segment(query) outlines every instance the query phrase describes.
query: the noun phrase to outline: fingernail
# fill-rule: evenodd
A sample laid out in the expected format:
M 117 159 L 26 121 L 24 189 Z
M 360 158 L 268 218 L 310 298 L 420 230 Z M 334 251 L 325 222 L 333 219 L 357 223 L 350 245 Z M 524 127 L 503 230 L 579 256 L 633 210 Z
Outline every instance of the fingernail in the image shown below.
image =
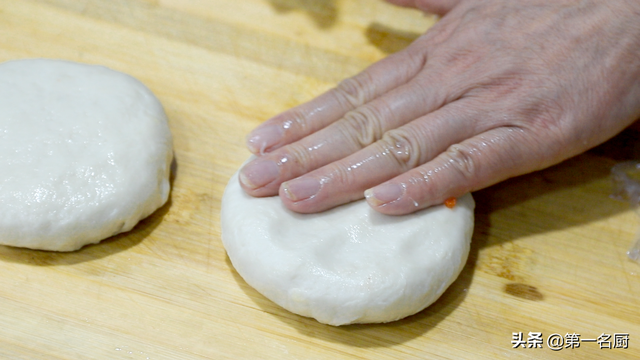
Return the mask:
M 263 154 L 264 150 L 272 146 L 280 140 L 283 136 L 284 132 L 281 126 L 275 125 L 269 125 L 257 128 L 248 135 L 246 142 L 247 146 L 251 152 Z
M 314 196 L 320 191 L 321 185 L 320 180 L 310 177 L 304 177 L 283 183 L 283 189 L 286 197 L 295 202 L 303 200 L 310 198 Z
M 264 186 L 274 181 L 279 175 L 279 168 L 275 162 L 268 160 L 262 160 L 258 159 L 246 165 L 241 171 L 239 176 L 242 183 L 247 187 L 254 189 Z
M 398 184 L 392 183 L 386 183 L 371 189 L 365 190 L 365 197 L 369 204 L 373 206 L 380 206 L 398 200 L 403 196 L 404 190 L 402 186 Z

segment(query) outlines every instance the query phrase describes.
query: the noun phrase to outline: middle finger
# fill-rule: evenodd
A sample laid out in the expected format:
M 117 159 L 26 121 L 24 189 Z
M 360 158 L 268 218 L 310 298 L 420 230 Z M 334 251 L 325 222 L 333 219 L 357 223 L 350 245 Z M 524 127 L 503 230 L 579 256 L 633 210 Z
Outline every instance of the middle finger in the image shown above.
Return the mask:
M 387 131 L 397 128 L 441 107 L 448 100 L 446 91 L 435 71 L 428 71 L 428 66 L 425 71 L 408 83 L 348 113 L 340 120 L 300 140 L 257 158 L 243 167 L 240 173 L 241 186 L 252 196 L 271 196 L 278 193 L 280 184 L 350 155 L 379 140 Z

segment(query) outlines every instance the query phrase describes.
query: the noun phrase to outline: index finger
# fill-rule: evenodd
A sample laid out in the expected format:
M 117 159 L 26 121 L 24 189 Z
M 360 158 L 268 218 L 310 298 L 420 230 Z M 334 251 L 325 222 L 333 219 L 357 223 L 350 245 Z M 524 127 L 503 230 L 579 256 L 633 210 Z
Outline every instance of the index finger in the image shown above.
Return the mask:
M 339 83 L 336 87 L 308 102 L 293 108 L 266 121 L 253 130 L 247 137 L 247 146 L 252 153 L 259 155 L 269 152 L 296 141 L 323 128 L 340 119 L 348 112 L 407 82 L 421 70 L 426 62 L 425 50 L 417 48 L 415 42 L 406 49 L 391 55 L 369 67 L 360 73 Z

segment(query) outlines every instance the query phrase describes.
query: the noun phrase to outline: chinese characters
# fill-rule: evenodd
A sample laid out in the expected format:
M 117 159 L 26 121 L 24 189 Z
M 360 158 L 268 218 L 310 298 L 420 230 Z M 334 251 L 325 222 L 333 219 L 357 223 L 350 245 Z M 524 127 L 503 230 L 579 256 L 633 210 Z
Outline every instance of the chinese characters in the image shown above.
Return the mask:
M 579 333 L 566 333 L 564 336 L 557 333 L 552 334 L 547 337 L 545 343 L 542 332 L 529 332 L 525 340 L 524 332 L 513 332 L 511 343 L 513 348 L 543 348 L 545 344 L 550 349 L 554 351 L 559 351 L 565 349 L 575 349 L 580 348 L 581 343 L 594 343 L 598 345 L 600 349 L 627 349 L 629 345 L 629 333 L 619 333 L 609 334 L 603 333 L 596 338 L 583 338 Z

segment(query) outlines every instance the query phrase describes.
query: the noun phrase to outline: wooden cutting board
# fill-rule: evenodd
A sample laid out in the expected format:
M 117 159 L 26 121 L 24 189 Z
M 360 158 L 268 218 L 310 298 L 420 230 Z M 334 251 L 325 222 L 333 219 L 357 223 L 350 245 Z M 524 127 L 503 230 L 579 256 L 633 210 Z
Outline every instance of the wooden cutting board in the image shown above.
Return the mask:
M 221 244 L 219 218 L 221 196 L 227 181 L 249 154 L 243 145 L 245 135 L 264 119 L 315 96 L 391 52 L 401 49 L 435 22 L 434 18 L 372 0 L 20 0 L 1 0 L 0 5 L 0 61 L 30 57 L 60 58 L 105 65 L 138 77 L 156 93 L 166 108 L 175 140 L 176 168 L 170 202 L 130 232 L 72 253 L 55 253 L 0 247 L 0 359 L 430 359 L 573 358 L 590 359 L 631 359 L 640 357 L 640 265 L 629 261 L 625 256 L 640 222 L 626 204 L 609 199 L 609 168 L 618 161 L 638 155 L 636 133 L 626 133 L 599 148 L 544 171 L 517 178 L 476 193 L 476 225 L 470 257 L 461 276 L 435 305 L 414 316 L 391 324 L 332 327 L 286 312 L 251 289 L 234 271 Z M 545 340 L 552 334 L 579 334 L 581 339 L 595 339 L 603 334 L 628 334 L 628 349 L 601 349 L 598 343 L 581 342 L 579 348 L 549 349 Z M 542 332 L 543 348 L 512 348 L 513 333 Z

